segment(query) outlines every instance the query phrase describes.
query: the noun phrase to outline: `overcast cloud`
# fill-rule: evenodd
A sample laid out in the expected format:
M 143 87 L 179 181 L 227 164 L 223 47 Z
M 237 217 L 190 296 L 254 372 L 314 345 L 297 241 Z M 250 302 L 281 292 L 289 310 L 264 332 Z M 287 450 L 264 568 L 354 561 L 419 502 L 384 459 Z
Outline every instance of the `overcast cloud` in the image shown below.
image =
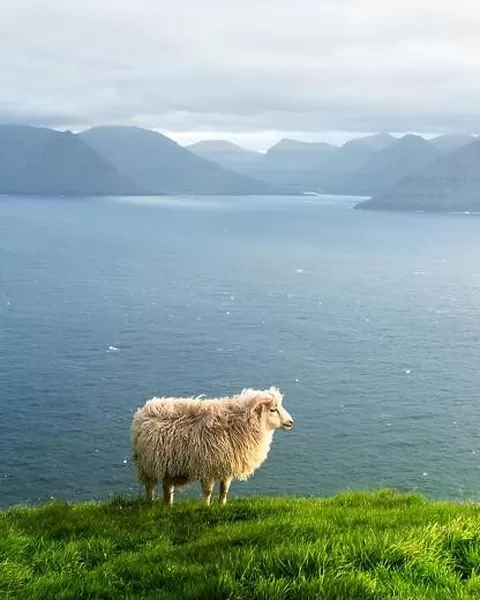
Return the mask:
M 480 3 L 472 0 L 269 0 L 28 0 L 3 3 L 0 20 L 0 122 L 22 122 L 77 130 L 93 125 L 112 123 L 134 124 L 164 131 L 184 141 L 213 136 L 246 140 L 250 146 L 260 146 L 284 135 L 315 139 L 348 136 L 352 132 L 394 131 L 441 132 L 479 132 L 480 108 Z

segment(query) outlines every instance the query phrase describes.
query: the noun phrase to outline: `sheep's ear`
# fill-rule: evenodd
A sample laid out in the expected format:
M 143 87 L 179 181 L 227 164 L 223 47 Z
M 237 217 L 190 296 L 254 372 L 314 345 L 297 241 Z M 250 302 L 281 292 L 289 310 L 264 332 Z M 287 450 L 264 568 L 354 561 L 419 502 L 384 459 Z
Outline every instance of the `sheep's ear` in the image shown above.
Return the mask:
M 280 390 L 276 387 L 271 386 L 269 392 L 270 390 L 271 395 L 275 398 L 278 404 L 282 404 L 283 399 L 283 395 Z
M 271 395 L 267 395 L 259 394 L 252 399 L 250 403 L 250 410 L 252 413 L 258 408 L 266 405 L 270 405 L 272 401 Z

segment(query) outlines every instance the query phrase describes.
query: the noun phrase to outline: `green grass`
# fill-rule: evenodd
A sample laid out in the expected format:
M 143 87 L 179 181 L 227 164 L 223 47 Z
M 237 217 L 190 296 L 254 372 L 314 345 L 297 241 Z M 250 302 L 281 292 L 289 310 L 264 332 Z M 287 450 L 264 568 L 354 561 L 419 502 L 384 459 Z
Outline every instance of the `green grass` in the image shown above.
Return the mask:
M 414 494 L 400 495 L 388 490 L 373 493 L 348 493 L 329 499 L 284 499 L 262 498 L 233 500 L 224 507 L 204 507 L 198 501 L 178 502 L 172 509 L 157 503 L 151 507 L 138 500 L 120 498 L 104 504 L 52 504 L 39 508 L 14 508 L 0 512 L 0 598 L 29 600 L 110 599 L 306 600 L 311 599 L 340 600 L 344 599 L 377 600 L 395 599 L 430 600 L 480 598 L 480 506 L 470 504 L 434 503 Z

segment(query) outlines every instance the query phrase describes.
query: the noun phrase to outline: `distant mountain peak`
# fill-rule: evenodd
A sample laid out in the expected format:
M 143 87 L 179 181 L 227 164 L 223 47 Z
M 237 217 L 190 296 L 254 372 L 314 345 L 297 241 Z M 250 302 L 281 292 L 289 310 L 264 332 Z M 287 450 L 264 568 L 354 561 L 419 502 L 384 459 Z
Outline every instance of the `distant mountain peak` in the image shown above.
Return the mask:
M 115 165 L 120 172 L 127 174 L 141 185 L 154 192 L 163 192 L 171 194 L 188 194 L 229 195 L 274 194 L 286 192 L 283 189 L 227 169 L 212 160 L 181 146 L 163 134 L 154 131 L 128 127 L 100 127 L 91 129 L 80 134 L 87 143 Z
M 278 152 L 308 152 L 331 151 L 337 149 L 337 147 L 331 144 L 324 142 L 311 142 L 301 141 L 289 138 L 283 138 L 268 149 L 266 154 Z
M 430 143 L 440 150 L 442 153 L 446 153 L 451 152 L 463 146 L 467 145 L 471 143 L 476 139 L 474 135 L 470 134 L 445 134 L 436 137 L 430 140 Z
M 146 190 L 127 177 L 117 171 L 113 165 L 84 142 L 81 138 L 69 131 L 62 132 L 50 129 L 25 126 L 0 125 L 0 193 L 5 194 L 57 195 L 70 196 L 111 195 L 138 195 L 146 193 Z
M 356 208 L 382 210 L 435 211 L 480 212 L 480 181 L 478 177 L 478 173 L 480 162 L 480 139 L 466 144 L 450 153 L 444 153 L 435 161 L 415 173 L 405 176 L 395 185 L 386 191 L 374 196 L 369 200 L 359 204 Z
M 342 147 L 343 150 L 362 150 L 366 149 L 373 150 L 382 150 L 397 140 L 397 138 L 391 134 L 386 132 L 381 132 L 374 134 L 355 138 L 346 142 Z
M 129 135 L 131 139 L 154 140 L 162 139 L 167 145 L 180 147 L 178 143 L 160 132 L 131 125 L 103 125 L 94 127 L 93 127 L 84 131 L 79 134 L 82 138 L 94 134 L 90 133 L 95 131 L 95 135 L 105 135 L 121 140 L 127 135 Z
M 260 154 L 254 151 L 246 149 L 239 145 L 227 140 L 221 140 L 214 139 L 210 140 L 202 140 L 184 147 L 189 150 L 201 155 L 204 153 L 227 153 L 231 154 L 235 153 L 242 154 Z
M 421 136 L 417 134 L 408 133 L 403 136 L 399 138 L 395 138 L 395 140 L 384 149 L 385 151 L 402 148 L 418 148 L 422 147 L 427 148 L 432 148 L 430 144 L 426 139 Z

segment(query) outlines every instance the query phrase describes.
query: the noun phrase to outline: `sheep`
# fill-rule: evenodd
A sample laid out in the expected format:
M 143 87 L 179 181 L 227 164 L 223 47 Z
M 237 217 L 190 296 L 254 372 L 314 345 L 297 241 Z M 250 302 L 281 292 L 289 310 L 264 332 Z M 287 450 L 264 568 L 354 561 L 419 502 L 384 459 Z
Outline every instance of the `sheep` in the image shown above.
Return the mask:
M 153 502 L 156 485 L 162 481 L 164 504 L 172 505 L 175 487 L 185 485 L 195 481 L 201 481 L 203 502 L 210 505 L 215 480 L 220 481 L 219 500 L 220 504 L 226 503 L 230 485 L 233 479 L 246 480 L 266 460 L 275 429 L 290 430 L 294 423 L 292 417 L 282 406 L 283 394 L 275 387 L 265 390 L 244 389 L 240 394 L 229 397 L 207 399 L 193 398 L 155 397 L 149 400 L 134 413 L 131 429 L 131 439 L 133 459 L 137 478 L 144 487 L 147 502 Z

